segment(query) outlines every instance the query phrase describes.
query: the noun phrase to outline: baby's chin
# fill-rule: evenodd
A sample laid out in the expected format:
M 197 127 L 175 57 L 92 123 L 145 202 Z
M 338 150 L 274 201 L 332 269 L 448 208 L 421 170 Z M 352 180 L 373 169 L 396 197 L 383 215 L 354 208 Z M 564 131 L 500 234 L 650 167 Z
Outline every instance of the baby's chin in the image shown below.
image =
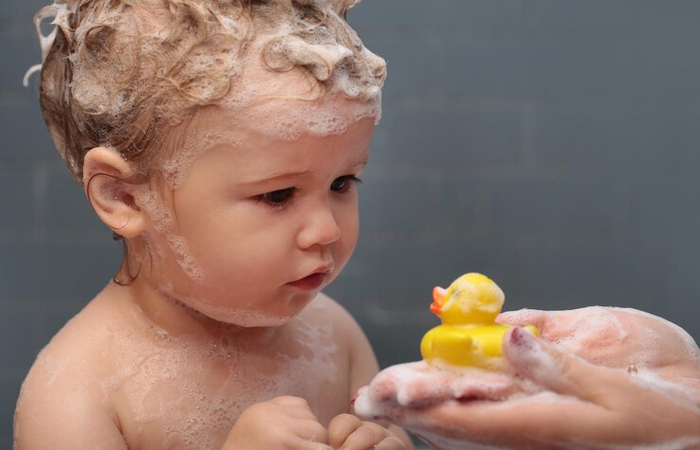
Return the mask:
M 371 381 L 370 385 L 360 390 L 354 404 L 355 412 L 365 419 L 374 420 L 390 417 L 403 408 L 421 408 L 437 404 L 454 401 L 464 402 L 484 400 L 489 401 L 503 401 L 523 394 L 536 392 L 541 389 L 505 371 L 501 372 L 469 367 L 459 367 L 437 366 L 421 361 L 391 366 L 383 370 Z
M 192 314 L 223 324 L 244 328 L 273 327 L 278 327 L 287 323 L 295 317 L 295 314 L 276 314 L 260 310 L 244 309 L 231 306 L 222 306 L 190 298 L 188 299 L 179 299 L 175 301 Z
M 295 316 L 291 315 L 287 316 L 271 314 L 261 311 L 250 310 L 230 308 L 223 307 L 219 308 L 206 307 L 198 310 L 199 312 L 216 321 L 245 328 L 270 327 L 279 327 L 289 322 Z

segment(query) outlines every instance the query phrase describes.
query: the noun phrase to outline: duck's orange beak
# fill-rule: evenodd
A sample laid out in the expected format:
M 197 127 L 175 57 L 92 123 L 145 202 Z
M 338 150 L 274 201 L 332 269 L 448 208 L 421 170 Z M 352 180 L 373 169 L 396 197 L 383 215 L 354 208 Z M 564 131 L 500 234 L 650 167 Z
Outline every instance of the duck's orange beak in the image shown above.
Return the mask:
M 441 316 L 443 304 L 444 304 L 444 299 L 446 292 L 446 290 L 436 285 L 433 290 L 433 302 L 430 306 L 430 311 L 439 317 Z

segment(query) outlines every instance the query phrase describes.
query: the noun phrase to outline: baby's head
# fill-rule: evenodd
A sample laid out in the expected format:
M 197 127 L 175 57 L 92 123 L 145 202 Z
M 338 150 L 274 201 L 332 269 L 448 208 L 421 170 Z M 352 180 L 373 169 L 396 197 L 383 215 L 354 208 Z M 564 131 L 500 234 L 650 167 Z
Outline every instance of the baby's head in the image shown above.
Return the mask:
M 380 90 L 386 74 L 385 61 L 366 50 L 343 16 L 358 0 L 71 0 L 45 8 L 37 14 L 37 22 L 53 15 L 56 32 L 42 39 L 44 57 L 40 85 L 42 110 L 53 140 L 76 180 L 83 184 L 98 216 L 127 241 L 125 263 L 128 281 L 147 279 L 157 291 L 220 321 L 254 326 L 284 323 L 337 275 L 349 258 L 357 240 L 357 199 L 353 186 L 367 159 L 372 130 L 380 114 Z
M 42 9 L 37 15 L 37 21 L 53 16 L 56 27 L 55 35 L 42 39 L 44 57 L 40 85 L 42 110 L 53 140 L 75 178 L 81 183 L 84 156 L 90 149 L 101 146 L 115 150 L 125 159 L 136 164 L 141 176 L 157 170 L 177 151 L 173 129 L 189 120 L 202 106 L 219 105 L 236 110 L 244 121 L 251 105 L 277 100 L 319 101 L 334 95 L 375 104 L 375 110 L 357 113 L 378 115 L 378 99 L 386 71 L 384 61 L 367 50 L 343 18 L 356 0 L 68 0 Z M 293 109 L 299 117 L 275 118 L 281 122 L 267 124 L 270 132 L 294 135 L 303 130 L 305 121 L 318 133 L 334 133 L 348 124 L 334 122 L 340 117 L 310 117 Z M 265 117 L 270 121 L 269 110 L 259 109 L 256 120 Z M 295 77 L 265 77 L 270 73 L 283 74 L 293 72 Z

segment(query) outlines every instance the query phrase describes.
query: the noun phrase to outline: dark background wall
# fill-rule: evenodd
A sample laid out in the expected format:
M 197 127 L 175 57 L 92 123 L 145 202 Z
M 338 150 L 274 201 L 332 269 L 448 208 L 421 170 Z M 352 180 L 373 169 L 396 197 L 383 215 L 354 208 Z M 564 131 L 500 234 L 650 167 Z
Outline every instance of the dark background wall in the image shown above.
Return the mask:
M 568 309 L 591 304 L 628 306 L 650 311 L 682 325 L 698 340 L 700 312 L 700 179 L 700 52 L 700 2 L 689 0 L 652 1 L 648 0 L 365 0 L 349 17 L 369 48 L 387 59 L 390 70 L 384 94 L 384 117 L 376 133 L 372 160 L 361 187 L 363 232 L 355 257 L 329 292 L 354 313 L 371 338 L 383 366 L 419 358 L 418 343 L 423 333 L 437 322 L 427 311 L 432 285 L 445 285 L 464 271 L 482 271 L 496 280 L 507 294 L 506 308 Z M 12 414 L 20 383 L 40 348 L 111 278 L 122 253 L 94 216 L 53 149 L 38 109 L 36 77 L 28 90 L 20 85 L 25 69 L 41 60 L 30 18 L 45 0 L 3 0 L 0 4 L 0 334 L 0 448 L 10 448 Z

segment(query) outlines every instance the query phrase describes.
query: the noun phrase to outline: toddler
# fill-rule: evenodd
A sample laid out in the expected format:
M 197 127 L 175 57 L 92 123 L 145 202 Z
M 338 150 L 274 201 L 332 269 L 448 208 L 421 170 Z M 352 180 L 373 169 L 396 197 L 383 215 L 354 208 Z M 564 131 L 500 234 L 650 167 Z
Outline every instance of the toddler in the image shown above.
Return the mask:
M 15 450 L 176 449 L 280 450 L 397 450 L 413 448 L 405 432 L 362 421 L 349 413 L 351 397 L 377 373 L 377 363 L 366 337 L 346 311 L 320 291 L 338 275 L 352 254 L 358 235 L 357 183 L 368 158 L 372 133 L 380 114 L 380 90 L 386 74 L 385 62 L 365 48 L 344 17 L 357 0 L 66 0 L 40 10 L 35 22 L 53 17 L 55 32 L 41 37 L 43 58 L 40 82 L 40 103 L 50 134 L 74 178 L 81 183 L 96 214 L 124 244 L 124 260 L 115 277 L 42 351 L 23 384 L 15 416 Z

